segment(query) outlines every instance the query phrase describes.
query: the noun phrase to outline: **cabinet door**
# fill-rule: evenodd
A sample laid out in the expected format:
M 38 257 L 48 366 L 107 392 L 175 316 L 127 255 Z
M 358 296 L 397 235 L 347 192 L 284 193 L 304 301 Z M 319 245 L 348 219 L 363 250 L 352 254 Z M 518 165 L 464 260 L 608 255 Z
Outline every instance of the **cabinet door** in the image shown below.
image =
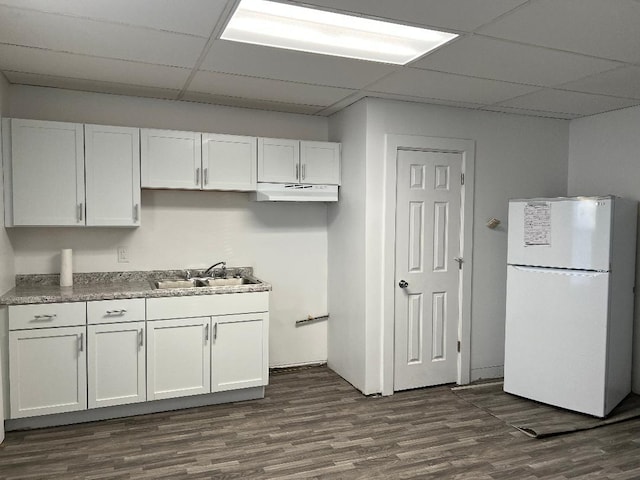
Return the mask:
M 191 189 L 201 190 L 202 171 L 201 166 L 201 133 L 166 130 L 140 129 L 141 141 L 140 145 L 141 155 L 142 188 Z
M 213 333 L 211 353 L 212 391 L 215 392 L 259 386 L 268 384 L 268 312 L 254 314 L 247 314 L 212 317 L 212 329 Z
M 301 141 L 300 154 L 301 162 L 301 183 L 310 184 L 325 184 L 340 185 L 340 144 L 331 142 L 321 142 Z
M 257 163 L 257 137 L 213 134 L 202 134 L 203 189 L 210 190 L 223 190 L 256 191 Z
M 147 399 L 152 400 L 210 393 L 210 317 L 197 317 L 181 319 L 160 320 L 147 323 Z
M 139 129 L 135 128 L 94 125 L 85 125 L 86 210 L 86 224 L 92 226 L 140 226 L 140 162 Z
M 82 124 L 43 121 L 12 119 L 10 123 L 11 133 L 11 199 L 14 226 L 63 226 L 84 224 L 84 159 L 83 128 Z
M 299 167 L 300 149 L 299 151 L 300 142 L 297 140 L 262 138 L 258 138 L 258 181 L 262 182 L 283 183 L 295 183 L 299 182 L 300 172 Z
M 85 337 L 85 327 L 63 327 L 56 328 L 14 331 L 9 332 L 10 381 L 10 418 L 18 418 L 83 410 L 87 408 L 86 358 Z
M 146 400 L 145 361 L 145 321 L 124 323 L 92 325 L 87 326 L 88 340 L 88 407 L 92 408 L 141 402 Z

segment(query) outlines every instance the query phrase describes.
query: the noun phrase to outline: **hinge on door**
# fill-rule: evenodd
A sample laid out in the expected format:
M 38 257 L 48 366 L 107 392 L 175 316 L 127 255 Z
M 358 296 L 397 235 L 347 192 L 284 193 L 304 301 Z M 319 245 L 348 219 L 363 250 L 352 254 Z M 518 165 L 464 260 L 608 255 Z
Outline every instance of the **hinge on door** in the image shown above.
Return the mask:
M 458 339 L 457 344 L 457 352 L 460 353 L 461 349 L 461 343 Z
M 465 183 L 465 177 L 464 173 L 461 173 L 461 185 L 464 185 Z

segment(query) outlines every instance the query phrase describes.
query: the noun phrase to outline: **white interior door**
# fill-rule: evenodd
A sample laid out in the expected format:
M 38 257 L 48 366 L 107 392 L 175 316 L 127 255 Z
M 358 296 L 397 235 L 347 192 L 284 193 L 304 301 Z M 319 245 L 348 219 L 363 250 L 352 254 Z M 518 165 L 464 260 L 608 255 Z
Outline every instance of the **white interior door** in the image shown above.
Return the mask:
M 457 380 L 458 339 L 461 259 L 456 261 L 460 254 L 461 190 L 462 154 L 407 150 L 398 150 L 396 202 L 396 256 L 394 391 L 452 382 Z

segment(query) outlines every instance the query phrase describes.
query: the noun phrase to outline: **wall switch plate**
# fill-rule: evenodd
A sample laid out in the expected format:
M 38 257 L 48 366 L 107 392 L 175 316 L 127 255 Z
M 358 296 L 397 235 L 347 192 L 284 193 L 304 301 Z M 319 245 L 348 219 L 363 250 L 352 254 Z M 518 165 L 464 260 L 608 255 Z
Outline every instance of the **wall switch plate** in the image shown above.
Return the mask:
M 117 259 L 118 263 L 128 263 L 129 261 L 129 253 L 128 248 L 129 247 L 121 246 L 117 248 Z

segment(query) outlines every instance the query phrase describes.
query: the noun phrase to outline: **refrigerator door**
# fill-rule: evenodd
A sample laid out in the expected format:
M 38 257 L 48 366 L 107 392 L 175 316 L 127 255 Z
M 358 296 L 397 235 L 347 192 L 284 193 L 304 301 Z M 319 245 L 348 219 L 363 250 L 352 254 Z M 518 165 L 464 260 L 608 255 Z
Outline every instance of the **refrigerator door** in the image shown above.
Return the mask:
M 508 249 L 508 264 L 515 265 L 548 266 L 547 267 L 606 271 L 610 271 L 610 250 L 613 197 L 578 197 L 572 198 L 517 200 L 509 201 Z
M 505 347 L 504 390 L 509 393 L 575 411 L 601 417 L 608 413 L 605 403 L 609 273 L 575 271 L 509 266 L 507 272 L 507 289 Z

